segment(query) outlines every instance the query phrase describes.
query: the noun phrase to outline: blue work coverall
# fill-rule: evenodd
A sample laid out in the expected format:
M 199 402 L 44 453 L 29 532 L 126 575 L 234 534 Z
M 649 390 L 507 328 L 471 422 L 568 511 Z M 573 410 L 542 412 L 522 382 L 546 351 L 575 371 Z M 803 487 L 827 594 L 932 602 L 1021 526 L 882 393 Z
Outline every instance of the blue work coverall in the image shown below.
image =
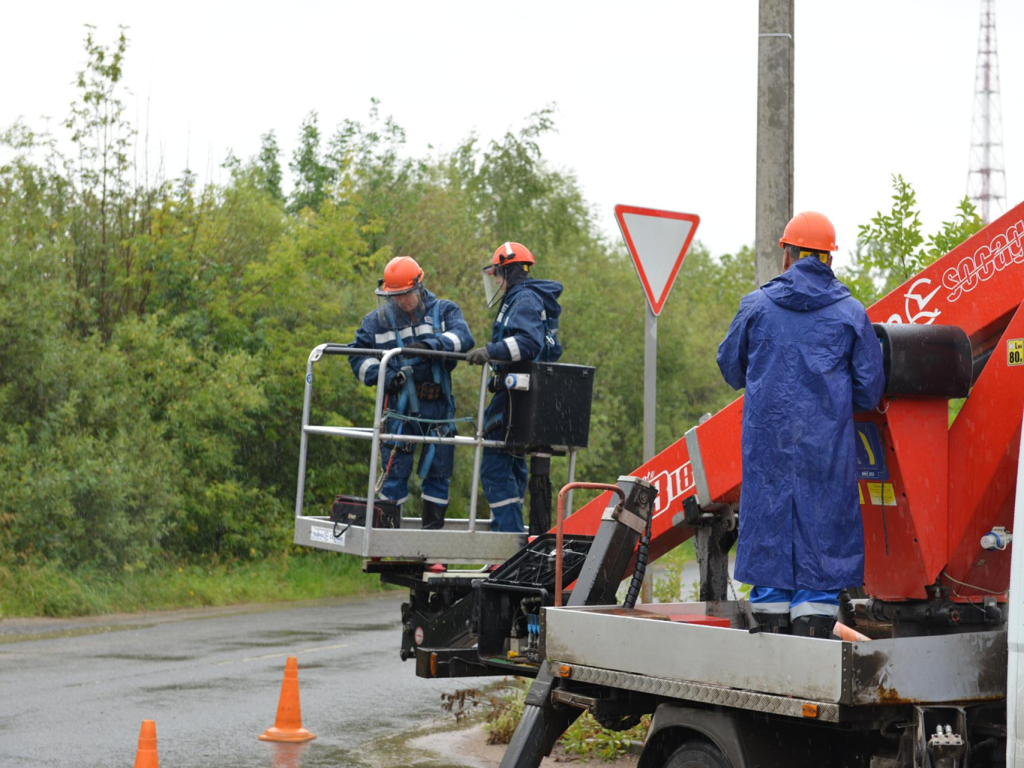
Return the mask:
M 424 307 L 420 316 L 398 320 L 396 328 L 382 326 L 377 310 L 367 314 L 356 334 L 353 346 L 383 350 L 418 342 L 427 343 L 433 351 L 466 352 L 474 346 L 474 340 L 460 308 L 453 302 L 437 298 L 428 291 L 424 291 Z M 446 509 L 449 502 L 449 486 L 454 464 L 454 445 L 429 446 L 425 444 L 421 448 L 419 469 L 422 476 L 425 457 L 433 456 L 422 480 L 422 498 Z M 413 453 L 384 446 L 382 450 L 382 469 L 388 472 L 379 496 L 402 505 L 408 498 L 408 480 L 412 471 Z M 437 378 L 447 379 L 446 390 L 450 392 L 450 375 L 457 361 L 420 358 L 396 357 L 391 360 L 385 373 L 385 387 L 403 366 L 411 366 L 415 383 L 443 384 Z M 368 386 L 376 386 L 380 372 L 380 361 L 374 357 L 350 356 L 349 361 L 353 371 L 360 382 Z M 432 420 L 442 420 L 454 417 L 454 398 L 442 397 L 437 400 L 420 400 L 420 417 Z M 385 428 L 390 432 L 400 430 L 407 435 L 423 435 L 434 429 L 445 430 L 445 426 L 390 419 Z M 393 409 L 400 395 L 390 394 L 388 407 Z M 436 314 L 438 327 L 433 327 Z
M 557 300 L 564 288 L 557 282 L 530 278 L 511 287 L 504 297 L 493 325 L 491 342 L 487 344 L 487 351 L 493 365 L 499 388 L 492 398 L 485 412 L 485 438 L 491 440 L 505 440 L 509 422 L 509 395 L 503 384 L 506 368 L 500 363 L 539 360 L 553 362 L 559 360 L 562 350 L 557 334 L 561 308 Z M 485 448 L 481 466 L 481 481 L 492 515 L 491 531 L 525 532 L 522 513 L 527 483 L 527 467 L 525 458 L 497 448 Z
M 836 615 L 838 590 L 863 584 L 864 542 L 857 483 L 854 412 L 870 410 L 878 404 L 885 382 L 880 347 L 864 308 L 821 260 L 810 257 L 797 260 L 787 271 L 741 299 L 738 312 L 718 350 L 717 362 L 726 381 L 735 389 L 745 388 L 742 424 L 742 487 L 735 578 L 756 587 L 751 598 L 755 609 L 771 613 L 789 612 L 792 619 L 807 615 Z

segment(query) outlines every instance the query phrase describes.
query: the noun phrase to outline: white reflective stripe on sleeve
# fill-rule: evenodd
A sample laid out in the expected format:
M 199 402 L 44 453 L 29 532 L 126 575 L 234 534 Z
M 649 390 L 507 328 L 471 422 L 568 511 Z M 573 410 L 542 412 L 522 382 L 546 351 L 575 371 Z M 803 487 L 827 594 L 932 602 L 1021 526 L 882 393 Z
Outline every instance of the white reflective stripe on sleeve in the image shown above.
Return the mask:
M 490 509 L 494 510 L 494 509 L 514 504 L 521 503 L 520 497 L 514 497 L 498 502 L 489 504 Z
M 546 311 L 543 311 L 543 309 L 540 316 L 542 321 L 546 321 L 547 319 Z
M 461 342 L 459 338 L 455 333 L 451 332 L 446 332 L 441 335 L 448 339 L 452 342 L 453 346 L 453 351 L 457 353 L 461 351 Z
M 387 331 L 389 332 L 375 334 L 375 343 L 380 344 L 395 340 L 396 336 L 394 331 Z
M 805 602 L 792 607 L 790 611 L 791 620 L 810 615 L 823 616 L 834 618 L 838 617 L 839 609 L 838 605 L 822 603 Z
M 790 612 L 790 602 L 755 602 L 751 601 L 750 606 L 754 613 L 786 614 Z
M 421 495 L 422 500 L 431 502 L 438 505 L 443 506 L 447 506 L 449 503 L 449 499 L 442 499 L 430 496 L 426 494 Z
M 357 377 L 362 384 L 366 384 L 366 377 L 373 366 L 379 366 L 379 362 L 372 358 L 368 358 L 361 364 L 357 372 Z
M 509 350 L 512 361 L 519 361 L 521 358 L 521 352 L 518 344 L 514 337 L 509 337 L 503 340 Z

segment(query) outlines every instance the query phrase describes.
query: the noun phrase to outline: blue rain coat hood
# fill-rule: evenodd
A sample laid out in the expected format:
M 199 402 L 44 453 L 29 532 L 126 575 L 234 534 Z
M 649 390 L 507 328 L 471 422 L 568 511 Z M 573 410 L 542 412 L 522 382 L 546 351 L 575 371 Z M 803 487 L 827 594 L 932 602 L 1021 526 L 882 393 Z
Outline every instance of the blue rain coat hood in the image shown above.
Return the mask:
M 534 359 L 544 349 L 544 360 L 552 362 L 557 361 L 562 351 L 558 338 L 558 320 L 562 311 L 558 300 L 564 287 L 556 281 L 529 278 L 509 288 L 502 300 L 492 328 L 491 342 L 486 346 L 493 361 L 504 362 Z M 508 338 L 515 339 L 509 347 Z
M 745 388 L 742 429 L 742 479 L 739 538 L 734 577 L 747 584 L 784 589 L 834 590 L 863 584 L 864 544 L 857 480 L 853 412 L 869 410 L 878 403 L 885 385 L 880 348 L 864 308 L 835 277 L 828 265 L 808 257 L 741 300 L 739 310 L 718 350 L 718 363 L 725 380 L 735 389 Z
M 534 294 L 539 298 L 547 317 L 556 318 L 561 314 L 561 308 L 558 300 L 564 289 L 561 283 L 550 280 L 532 278 L 523 281 L 511 287 L 506 295 L 504 302 L 509 302 L 518 292 L 527 291 Z

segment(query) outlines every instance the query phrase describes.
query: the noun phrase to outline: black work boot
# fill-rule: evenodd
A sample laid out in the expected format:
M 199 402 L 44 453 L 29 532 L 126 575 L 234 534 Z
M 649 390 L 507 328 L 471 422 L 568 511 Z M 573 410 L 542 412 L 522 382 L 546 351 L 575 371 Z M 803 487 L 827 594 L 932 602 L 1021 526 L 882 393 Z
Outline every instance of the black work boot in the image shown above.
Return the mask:
M 792 635 L 810 637 L 825 639 L 831 639 L 835 638 L 832 632 L 837 620 L 836 617 L 816 615 L 806 615 L 792 620 Z
M 444 528 L 445 516 L 447 507 L 439 505 L 433 502 L 424 499 L 422 502 L 422 529 L 438 530 Z
M 761 632 L 779 634 L 791 634 L 790 618 L 788 613 L 776 613 L 758 612 L 754 611 L 753 616 L 758 625 L 758 631 Z

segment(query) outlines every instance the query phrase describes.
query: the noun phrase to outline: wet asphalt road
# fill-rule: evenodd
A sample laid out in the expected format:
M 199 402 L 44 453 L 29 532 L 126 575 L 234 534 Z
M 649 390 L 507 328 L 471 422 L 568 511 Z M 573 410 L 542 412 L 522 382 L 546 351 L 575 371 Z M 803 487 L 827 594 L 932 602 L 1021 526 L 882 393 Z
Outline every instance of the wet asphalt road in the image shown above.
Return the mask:
M 160 763 L 165 768 L 300 768 L 408 764 L 409 757 L 400 753 L 403 740 L 387 738 L 446 718 L 440 707 L 441 695 L 466 686 L 457 681 L 428 681 L 415 677 L 413 663 L 399 660 L 400 627 L 399 610 L 402 594 L 377 599 L 252 609 L 248 612 L 186 612 L 122 618 L 113 628 L 95 620 L 44 625 L 46 630 L 95 633 L 8 642 L 16 632 L 41 631 L 39 625 L 0 621 L 0 765 L 4 768 L 104 768 L 133 765 L 141 720 L 156 720 Z M 256 738 L 274 722 L 286 656 L 298 655 L 303 724 L 319 737 L 305 746 L 270 745 Z

